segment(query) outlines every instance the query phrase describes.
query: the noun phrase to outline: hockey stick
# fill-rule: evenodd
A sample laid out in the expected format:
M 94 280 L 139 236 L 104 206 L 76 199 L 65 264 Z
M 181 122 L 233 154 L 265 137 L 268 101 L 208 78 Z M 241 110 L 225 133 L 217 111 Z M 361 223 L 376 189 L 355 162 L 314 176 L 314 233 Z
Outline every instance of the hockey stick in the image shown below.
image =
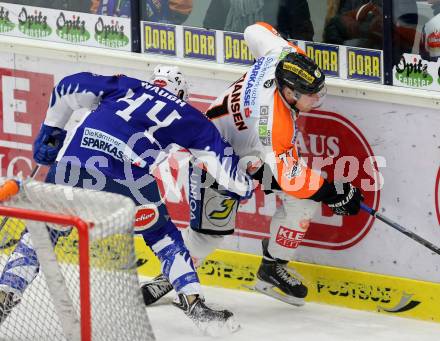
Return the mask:
M 361 202 L 361 209 L 365 211 L 374 217 L 397 230 L 405 235 L 410 238 L 424 246 L 434 252 L 440 255 L 440 248 L 411 231 L 410 231 L 397 223 L 384 216 L 368 206 Z
M 33 169 L 29 177 L 29 178 L 33 179 L 36 175 L 39 169 L 40 169 L 40 165 L 38 163 Z M 9 217 L 4 217 L 1 223 L 0 224 L 0 232 L 6 224 L 9 219 Z

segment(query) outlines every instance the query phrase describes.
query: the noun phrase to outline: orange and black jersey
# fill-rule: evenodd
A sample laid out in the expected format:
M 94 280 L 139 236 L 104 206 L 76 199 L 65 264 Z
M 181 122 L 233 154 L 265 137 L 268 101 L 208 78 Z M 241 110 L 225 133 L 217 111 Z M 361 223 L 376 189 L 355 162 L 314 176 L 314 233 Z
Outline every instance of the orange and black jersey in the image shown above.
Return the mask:
M 307 167 L 305 163 L 301 161 L 295 143 L 297 133 L 296 120 L 296 114 L 282 97 L 276 86 L 275 79 L 275 69 L 278 61 L 291 52 L 304 53 L 301 49 L 285 40 L 269 25 L 265 23 L 257 23 L 246 28 L 244 35 L 246 42 L 256 59 L 250 70 L 228 88 L 211 106 L 205 114 L 214 123 L 224 138 L 229 142 L 240 157 L 253 157 L 262 161 L 269 165 L 278 183 L 284 192 L 298 198 L 310 198 L 322 187 L 324 180 L 318 173 Z

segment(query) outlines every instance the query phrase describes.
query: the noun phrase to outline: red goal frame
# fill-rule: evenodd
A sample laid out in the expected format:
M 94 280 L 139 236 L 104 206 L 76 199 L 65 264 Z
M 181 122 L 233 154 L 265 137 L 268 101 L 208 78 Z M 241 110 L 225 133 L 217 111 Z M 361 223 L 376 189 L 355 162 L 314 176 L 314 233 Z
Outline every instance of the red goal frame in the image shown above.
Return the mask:
M 91 341 L 91 313 L 90 290 L 89 235 L 89 230 L 93 225 L 92 223 L 88 223 L 78 217 L 66 215 L 56 214 L 40 211 L 17 208 L 0 206 L 0 216 L 31 220 L 41 222 L 45 222 L 63 225 L 75 226 L 78 230 L 79 254 L 79 272 L 80 294 L 80 311 L 81 341 Z

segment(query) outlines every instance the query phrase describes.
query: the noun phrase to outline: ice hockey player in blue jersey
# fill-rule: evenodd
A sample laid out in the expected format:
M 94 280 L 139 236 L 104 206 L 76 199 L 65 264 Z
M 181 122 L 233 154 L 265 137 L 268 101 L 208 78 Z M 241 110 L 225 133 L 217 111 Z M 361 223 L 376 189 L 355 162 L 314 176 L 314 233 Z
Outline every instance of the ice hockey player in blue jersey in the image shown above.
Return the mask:
M 45 120 L 34 144 L 34 158 L 37 163 L 50 166 L 46 182 L 118 193 L 130 197 L 139 207 L 138 212 L 145 208 L 153 209 L 155 216 L 144 224 L 136 224 L 135 232 L 141 235 L 160 260 L 163 273 L 172 284 L 178 294 L 175 305 L 182 309 L 202 330 L 209 334 L 210 325 L 221 326 L 222 331 L 234 331 L 239 328 L 232 313 L 226 310 L 213 310 L 205 305 L 199 281 L 190 256 L 179 231 L 170 219 L 154 177 L 150 175 L 153 167 L 165 159 L 169 150 L 176 144 L 188 150 L 218 182 L 221 190 L 232 192 L 246 199 L 252 194 L 253 184 L 228 143 L 224 142 L 215 126 L 200 112 L 184 101 L 187 97 L 187 86 L 182 74 L 174 67 L 164 67 L 162 83 L 157 85 L 125 76 L 105 76 L 88 73 L 79 73 L 64 78 L 54 88 Z M 5 319 L 12 307 L 18 303 L 25 290 L 38 274 L 39 263 L 31 243 L 29 233 L 25 232 L 0 275 L 0 323 Z M 92 111 L 80 121 L 66 139 L 65 127 L 74 111 L 87 107 Z M 52 239 L 54 245 L 61 232 Z

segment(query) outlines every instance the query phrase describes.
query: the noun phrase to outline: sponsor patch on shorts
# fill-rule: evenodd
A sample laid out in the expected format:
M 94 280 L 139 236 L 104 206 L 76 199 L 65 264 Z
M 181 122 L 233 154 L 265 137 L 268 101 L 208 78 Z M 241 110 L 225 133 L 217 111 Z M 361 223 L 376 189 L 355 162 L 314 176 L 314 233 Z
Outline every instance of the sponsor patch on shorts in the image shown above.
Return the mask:
M 302 232 L 294 230 L 281 226 L 280 225 L 276 238 L 276 243 L 284 247 L 294 249 L 298 247 L 301 243 L 305 235 L 305 232 Z
M 138 208 L 135 217 L 134 229 L 136 232 L 145 230 L 153 226 L 157 221 L 159 217 L 158 208 L 154 205 L 144 205 L 139 207 Z

